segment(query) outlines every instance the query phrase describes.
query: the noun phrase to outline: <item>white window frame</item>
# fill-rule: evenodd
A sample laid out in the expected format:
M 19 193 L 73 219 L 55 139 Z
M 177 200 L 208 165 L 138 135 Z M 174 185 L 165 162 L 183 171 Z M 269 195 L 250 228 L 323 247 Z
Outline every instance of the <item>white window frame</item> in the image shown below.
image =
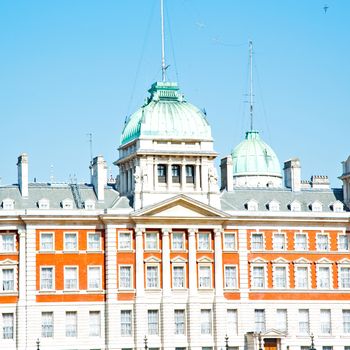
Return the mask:
M 78 312 L 76 311 L 66 311 L 65 314 L 65 336 L 69 338 L 77 338 L 78 334 Z M 76 315 L 74 319 L 76 321 L 73 323 L 69 323 L 68 320 L 68 314 Z
M 4 198 L 2 202 L 2 206 L 4 210 L 13 210 L 14 208 L 14 200 L 9 198 Z
M 342 251 L 349 252 L 350 250 L 350 234 L 348 233 L 339 233 L 338 236 L 338 251 Z M 340 237 L 346 237 L 347 239 L 347 248 L 345 248 L 341 246 Z
M 320 333 L 324 335 L 325 334 L 330 335 L 332 332 L 332 320 L 331 309 L 321 309 L 320 312 Z M 327 323 L 323 322 L 324 320 L 322 315 L 324 314 L 327 314 L 327 318 L 330 317 L 327 320 Z
M 319 251 L 326 252 L 330 250 L 330 235 L 327 233 L 323 232 L 321 233 L 317 233 L 316 238 L 316 250 Z M 320 246 L 318 246 L 322 243 L 319 240 L 320 237 L 327 237 L 327 249 L 320 248 Z
M 16 234 L 11 232 L 4 232 L 0 234 L 0 240 L 1 238 L 0 251 L 2 253 L 12 253 L 16 252 Z M 5 245 L 3 238 L 4 236 L 8 236 L 12 237 L 12 243 L 13 249 L 11 250 L 6 250 L 4 249 Z
M 333 276 L 332 269 L 332 265 L 328 263 L 316 263 L 316 280 L 317 288 L 320 289 L 324 289 L 328 290 L 329 289 L 333 289 L 333 281 L 332 274 Z M 321 286 L 320 273 L 320 268 L 327 268 L 329 272 L 329 288 L 327 287 L 323 287 Z
M 257 332 L 265 332 L 266 330 L 266 310 L 264 309 L 254 309 L 254 330 Z M 263 317 L 262 322 L 259 322 L 260 320 L 261 319 L 256 316 L 259 314 Z M 258 325 L 261 325 L 261 327 L 258 327 Z
M 273 264 L 273 287 L 276 289 L 288 289 L 289 287 L 289 268 L 288 264 Z M 279 268 L 281 268 L 285 270 L 285 286 L 278 286 L 277 283 L 277 274 L 276 270 Z
M 79 266 L 77 265 L 65 265 L 64 268 L 64 291 L 79 291 Z M 69 268 L 74 268 L 76 269 L 77 279 L 77 287 L 75 288 L 67 288 L 66 283 L 66 269 L 68 269 Z
M 288 246 L 287 237 L 286 233 L 282 232 L 274 232 L 273 235 L 273 250 L 276 251 L 283 251 L 287 250 L 287 244 Z M 282 246 L 282 248 L 278 247 L 277 248 L 277 243 L 276 236 L 282 236 L 284 240 Z
M 46 251 L 51 252 L 55 251 L 55 233 L 51 231 L 41 231 L 40 234 L 40 251 Z M 45 235 L 51 235 L 52 239 L 52 249 L 45 249 L 42 244 L 42 236 Z
M 186 264 L 184 263 L 172 263 L 172 288 L 175 289 L 186 289 L 186 269 Z M 174 280 L 175 282 L 175 276 L 174 269 L 178 267 L 183 269 L 183 287 L 181 287 L 175 286 Z
M 150 251 L 159 251 L 159 232 L 155 231 L 151 231 L 153 232 L 145 232 L 145 250 Z M 149 247 L 148 236 L 150 236 L 151 235 L 155 235 L 156 237 L 156 247 Z
M 253 200 L 249 200 L 246 204 L 247 210 L 250 211 L 258 211 L 259 209 L 259 205 L 257 201 Z
M 295 232 L 294 237 L 294 250 L 297 251 L 307 251 L 308 249 L 309 244 L 308 243 L 308 234 L 305 232 Z M 298 235 L 306 237 L 306 244 L 305 249 L 299 249 L 299 247 L 297 247 L 297 236 L 300 236 Z
M 197 235 L 197 250 L 200 251 L 211 251 L 211 238 L 212 240 L 211 232 L 198 232 Z M 200 237 L 204 237 L 202 236 L 207 236 L 208 238 L 208 246 L 204 248 L 201 247 L 200 242 Z
M 237 289 L 238 287 L 238 269 L 237 265 L 231 264 L 225 264 L 224 267 L 224 289 Z M 226 268 L 233 268 L 234 270 L 234 286 L 227 286 L 227 283 Z
M 121 337 L 132 337 L 133 327 L 133 317 L 132 310 L 130 309 L 123 309 L 121 310 L 120 311 L 120 331 Z M 123 321 L 123 313 L 126 315 L 130 315 L 127 317 L 131 316 L 126 321 L 125 317 Z
M 342 278 L 342 269 L 349 269 L 349 273 L 350 271 L 350 264 L 346 264 L 340 263 L 338 266 L 338 288 L 344 290 L 349 290 L 350 288 L 350 277 L 349 280 L 348 287 L 343 287 Z
M 0 294 L 5 294 L 17 292 L 17 266 L 16 266 L 12 264 L 8 264 L 0 266 Z M 4 284 L 3 286 L 4 278 L 3 270 L 13 270 L 13 289 L 5 290 L 3 290 Z
M 213 288 L 212 273 L 212 264 L 210 263 L 199 263 L 198 266 L 198 289 L 211 289 Z M 206 277 L 201 275 L 201 270 L 205 269 L 209 269 L 209 286 L 201 286 L 201 278 L 206 278 Z
M 68 232 L 64 232 L 64 248 L 63 246 L 64 251 L 69 252 L 75 252 L 79 251 L 79 237 L 78 232 L 74 231 L 70 232 L 66 231 Z M 76 249 L 67 249 L 66 243 L 67 245 L 66 236 L 69 235 L 73 235 L 73 233 L 76 237 Z
M 101 232 L 97 231 L 89 231 L 91 232 L 87 232 L 87 250 L 90 251 L 101 251 L 102 245 L 102 237 Z M 99 238 L 99 244 L 98 248 L 91 247 L 90 244 L 91 243 L 96 243 L 94 242 L 90 242 L 90 236 L 94 236 L 92 235 L 97 235 Z
M 148 335 L 159 335 L 160 323 L 160 314 L 158 309 L 148 309 L 147 312 L 147 329 Z M 150 316 L 151 312 L 155 314 L 153 315 L 156 315 L 156 320 L 155 327 L 154 329 L 149 326 L 154 323 L 150 323 Z
M 41 209 L 50 209 L 50 201 L 48 199 L 44 198 L 43 198 L 39 200 L 38 203 L 38 208 Z
M 250 237 L 250 245 L 251 251 L 261 251 L 265 250 L 265 234 L 262 232 L 251 232 Z M 261 236 L 262 238 L 261 248 L 257 248 L 253 246 L 253 236 Z
M 132 232 L 127 230 L 123 230 L 118 232 L 118 250 L 123 251 L 132 251 Z M 123 247 L 121 243 L 123 243 L 125 242 L 122 242 L 121 237 L 123 235 L 128 235 L 128 247 Z
M 294 281 L 295 289 L 305 290 L 310 288 L 311 284 L 311 283 L 310 264 L 305 264 L 295 263 L 294 268 Z M 298 274 L 297 272 L 298 268 L 306 268 L 307 274 L 306 285 L 307 283 L 306 287 L 299 287 L 298 284 Z
M 40 291 L 51 291 L 55 290 L 55 266 L 53 265 L 41 265 L 40 268 Z M 51 268 L 52 270 L 52 288 L 43 288 L 42 277 L 43 272 L 41 271 L 45 268 Z
M 2 317 L 2 339 L 6 340 L 4 341 L 13 340 L 15 336 L 16 332 L 15 327 L 15 314 L 12 312 L 2 312 L 1 319 Z M 11 325 L 6 325 L 5 320 L 5 315 L 11 315 L 10 320 L 11 318 Z
M 277 330 L 286 331 L 288 330 L 288 310 L 283 308 L 279 308 L 281 309 L 276 309 L 276 328 Z M 278 315 L 280 314 L 283 314 L 283 323 L 279 321 L 281 321 L 281 320 Z
M 133 265 L 129 264 L 121 264 L 119 265 L 118 266 L 118 273 L 119 279 L 118 283 L 120 291 L 121 290 L 132 290 L 133 288 Z M 130 287 L 126 287 L 122 286 L 121 277 L 121 269 L 123 268 L 128 268 L 130 272 Z
M 280 203 L 278 201 L 274 200 L 273 200 L 268 203 L 268 205 L 269 211 L 274 212 L 276 212 L 280 210 Z
M 309 309 L 298 309 L 298 328 L 297 330 L 298 334 L 303 335 L 308 335 L 310 331 L 310 313 Z M 301 316 L 302 314 L 307 315 L 307 322 L 303 321 Z M 307 330 L 306 327 L 301 327 L 302 325 L 303 323 L 303 326 L 307 325 Z
M 147 263 L 145 264 L 146 278 L 146 289 L 160 289 L 160 268 L 159 263 Z M 156 268 L 157 274 L 157 285 L 155 286 L 149 286 L 148 281 L 148 268 Z
M 345 334 L 350 334 L 350 309 L 344 309 L 342 310 L 342 314 L 343 332 Z
M 301 203 L 298 201 L 294 201 L 290 203 L 290 211 L 295 212 L 300 212 L 301 210 Z
M 265 263 L 252 263 L 251 266 L 251 289 L 266 289 L 267 287 L 267 267 Z M 262 268 L 263 270 L 263 286 L 255 286 L 254 279 L 254 269 L 257 268 Z
M 323 207 L 322 203 L 318 201 L 315 201 L 311 203 L 311 210 L 314 212 L 322 212 L 323 208 Z
M 185 244 L 185 233 L 183 232 L 177 231 L 173 231 L 171 235 L 171 249 L 174 251 L 184 251 L 186 249 Z M 182 248 L 180 248 L 174 247 L 174 239 L 175 235 L 182 235 Z
M 213 332 L 213 320 L 212 309 L 201 309 L 201 331 L 201 335 L 211 335 Z M 205 313 L 207 314 L 209 319 L 207 320 L 205 318 L 203 315 Z M 204 323 L 204 321 L 208 321 L 209 322 Z M 207 326 L 209 327 L 206 327 Z
M 226 329 L 226 334 L 235 335 L 239 334 L 238 333 L 238 309 L 227 309 L 226 314 L 226 325 L 227 331 Z M 231 322 L 232 320 L 229 315 L 231 313 L 236 316 L 233 317 L 234 321 L 235 322 Z
M 102 314 L 100 310 L 90 310 L 89 313 L 89 337 L 101 337 L 102 327 Z M 99 326 L 98 332 L 94 332 L 92 327 L 94 326 L 92 323 L 91 320 L 92 315 L 99 315 L 98 319 L 99 321 L 96 325 Z
M 53 338 L 54 336 L 54 329 L 55 331 L 54 322 L 54 312 L 50 311 L 44 311 L 42 312 L 41 313 L 41 337 L 44 338 Z M 52 329 L 50 333 L 46 330 L 45 329 L 46 324 L 43 323 L 43 320 L 44 314 L 50 315 L 52 322 L 49 324 L 47 324 L 47 328 L 51 326 Z
M 224 238 L 223 250 L 226 251 L 236 251 L 237 249 L 237 237 L 236 232 L 224 232 L 223 236 Z M 228 236 L 233 236 L 233 248 L 226 245 L 227 241 L 226 237 Z
M 102 266 L 100 265 L 88 265 L 87 268 L 88 271 L 87 276 L 87 289 L 90 290 L 94 290 L 94 291 L 98 290 L 102 290 Z M 91 277 L 91 272 L 89 272 L 93 269 L 98 269 L 99 271 L 99 286 L 95 288 L 94 287 L 90 287 Z
M 185 335 L 186 333 L 186 309 L 174 309 L 174 334 L 177 335 Z M 179 310 L 183 316 L 183 322 L 177 322 L 178 318 L 177 318 L 176 314 L 177 310 L 180 314 Z M 180 326 L 183 325 L 182 327 Z M 180 328 L 180 332 L 179 330 Z

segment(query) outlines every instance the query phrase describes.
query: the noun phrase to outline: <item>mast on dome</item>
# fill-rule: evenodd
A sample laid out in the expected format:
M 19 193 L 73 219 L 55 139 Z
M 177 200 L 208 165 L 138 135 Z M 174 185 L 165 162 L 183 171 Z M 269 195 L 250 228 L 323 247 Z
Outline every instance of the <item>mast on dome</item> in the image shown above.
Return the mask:
M 160 0 L 160 4 L 161 20 L 161 42 L 162 60 L 161 64 L 162 74 L 162 82 L 166 82 L 166 71 L 168 67 L 165 62 L 165 44 L 164 25 L 164 1 L 162 0 Z
M 250 70 L 250 94 L 249 92 L 250 100 L 249 102 L 250 106 L 250 131 L 253 131 L 253 104 L 254 106 L 253 93 L 253 42 L 251 41 L 249 41 L 249 52 Z

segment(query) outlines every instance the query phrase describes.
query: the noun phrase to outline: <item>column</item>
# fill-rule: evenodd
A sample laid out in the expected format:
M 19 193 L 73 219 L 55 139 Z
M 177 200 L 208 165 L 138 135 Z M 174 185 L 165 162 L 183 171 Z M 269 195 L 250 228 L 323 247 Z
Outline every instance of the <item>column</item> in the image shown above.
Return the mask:
M 188 262 L 189 275 L 190 277 L 188 282 L 189 286 L 189 292 L 190 296 L 196 294 L 197 292 L 197 281 L 196 260 L 196 247 L 195 234 L 196 230 L 194 229 L 189 229 L 188 232 L 188 243 L 189 247 Z
M 143 229 L 139 228 L 136 228 L 135 233 L 136 231 L 136 296 L 143 296 L 144 294 L 144 272 L 143 251 Z
M 154 162 L 154 190 L 156 191 L 158 188 L 158 167 L 157 160 L 155 157 Z
M 222 253 L 222 232 L 223 232 L 221 228 L 214 230 L 215 236 L 214 241 L 214 245 L 215 267 L 215 295 L 218 296 L 223 296 L 223 274 Z
M 163 295 L 168 295 L 171 293 L 171 289 L 170 278 L 171 277 L 170 270 L 170 250 L 169 235 L 170 229 L 168 228 L 164 228 L 166 229 L 162 229 L 162 279 Z
M 20 229 L 18 232 L 19 238 L 19 255 L 18 278 L 18 302 L 16 319 L 17 327 L 17 346 L 19 350 L 25 350 L 27 346 L 26 335 L 27 324 L 26 299 L 26 233 L 24 229 Z
M 200 191 L 201 187 L 200 165 L 199 165 L 197 161 L 195 168 L 195 185 L 196 191 Z
M 181 168 L 181 178 L 180 176 L 181 182 L 181 189 L 184 191 L 186 187 L 186 166 L 184 158 L 182 161 Z
M 116 238 L 117 234 L 116 229 L 107 224 L 105 232 L 105 270 L 106 292 L 106 343 L 107 349 L 112 349 L 116 348 L 118 344 L 116 335 L 118 328 L 118 318 L 117 297 L 117 251 Z
M 166 179 L 168 190 L 172 188 L 172 170 L 170 160 L 169 160 L 167 164 Z

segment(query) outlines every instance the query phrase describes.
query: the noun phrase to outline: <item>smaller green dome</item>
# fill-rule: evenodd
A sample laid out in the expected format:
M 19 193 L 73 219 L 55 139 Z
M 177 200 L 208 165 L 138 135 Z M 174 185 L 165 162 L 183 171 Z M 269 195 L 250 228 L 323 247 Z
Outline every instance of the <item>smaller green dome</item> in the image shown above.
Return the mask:
M 120 142 L 121 146 L 140 137 L 150 137 L 160 139 L 179 139 L 202 140 L 212 140 L 211 129 L 204 113 L 193 105 L 187 102 L 179 91 L 178 84 L 171 82 L 155 82 L 149 91 L 150 95 L 144 106 L 139 109 L 128 118 L 125 123 Z
M 245 139 L 232 150 L 233 172 L 233 176 L 259 175 L 266 176 L 282 177 L 280 165 L 279 161 L 275 153 L 269 145 L 268 145 L 261 139 L 258 131 L 248 131 L 246 134 Z

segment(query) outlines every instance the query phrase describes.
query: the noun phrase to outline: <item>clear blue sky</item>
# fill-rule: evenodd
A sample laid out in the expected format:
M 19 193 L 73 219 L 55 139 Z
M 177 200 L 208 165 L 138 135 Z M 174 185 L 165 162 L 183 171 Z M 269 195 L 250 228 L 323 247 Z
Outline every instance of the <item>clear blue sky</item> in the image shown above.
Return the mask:
M 350 154 L 349 120 L 350 108 L 350 0 L 321 1 L 317 0 L 265 0 L 166 0 L 167 60 L 170 65 L 168 72 L 170 80 L 178 80 L 187 100 L 206 110 L 215 140 L 215 149 L 223 158 L 242 140 L 249 125 L 246 100 L 248 76 L 248 40 L 254 40 L 255 68 L 256 127 L 278 155 L 282 166 L 284 160 L 296 156 L 302 160 L 302 178 L 309 178 L 313 174 L 329 175 L 333 187 L 340 187 L 341 162 Z M 118 158 L 117 148 L 125 117 L 137 109 L 143 102 L 151 83 L 160 78 L 160 65 L 159 0 L 122 1 L 118 0 L 30 0 L 1 0 L 0 5 L 0 170 L 1 184 L 16 183 L 16 158 L 22 152 L 29 153 L 30 179 L 36 178 L 40 181 L 49 181 L 51 164 L 56 181 L 68 181 L 70 174 L 76 174 L 79 181 L 89 181 L 89 147 L 87 133 L 93 133 L 93 153 L 104 155 L 115 176 L 117 170 L 111 163 Z M 326 2 L 329 7 L 326 14 L 323 9 Z

